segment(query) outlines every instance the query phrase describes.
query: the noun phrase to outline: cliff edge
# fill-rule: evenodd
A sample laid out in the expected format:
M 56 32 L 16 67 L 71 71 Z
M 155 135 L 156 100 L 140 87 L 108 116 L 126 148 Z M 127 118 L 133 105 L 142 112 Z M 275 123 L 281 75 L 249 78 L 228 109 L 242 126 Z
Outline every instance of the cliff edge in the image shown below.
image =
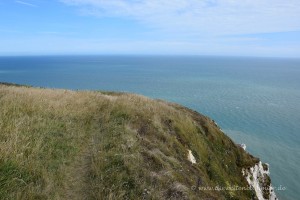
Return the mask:
M 77 91 L 33 88 L 0 83 L 0 199 L 217 199 L 275 199 L 268 173 L 268 167 L 247 152 L 223 133 L 213 120 L 194 111 L 179 105 L 159 100 L 154 100 L 138 95 L 122 93 L 87 91 Z

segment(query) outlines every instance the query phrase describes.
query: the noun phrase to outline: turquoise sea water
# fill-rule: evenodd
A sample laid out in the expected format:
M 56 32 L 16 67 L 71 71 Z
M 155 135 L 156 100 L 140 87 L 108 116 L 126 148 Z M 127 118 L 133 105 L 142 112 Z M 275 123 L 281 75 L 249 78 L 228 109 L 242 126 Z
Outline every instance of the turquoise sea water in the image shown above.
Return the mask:
M 223 57 L 163 56 L 61 56 L 48 57 L 0 57 L 0 82 L 10 82 L 43 87 L 77 89 L 107 90 L 133 92 L 156 98 L 163 99 L 179 103 L 194 109 L 214 119 L 223 130 L 237 143 L 246 143 L 248 151 L 270 165 L 272 182 L 275 187 L 286 187 L 286 190 L 277 190 L 276 193 L 280 199 L 292 200 L 300 198 L 300 78 L 300 59 L 252 58 Z

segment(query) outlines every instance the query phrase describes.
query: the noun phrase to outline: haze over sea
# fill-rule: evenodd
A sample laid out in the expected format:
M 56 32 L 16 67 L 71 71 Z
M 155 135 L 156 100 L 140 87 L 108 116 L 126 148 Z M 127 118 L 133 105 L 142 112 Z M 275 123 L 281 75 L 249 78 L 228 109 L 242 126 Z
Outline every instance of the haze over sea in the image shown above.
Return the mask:
M 227 57 L 174 56 L 41 56 L 37 57 L 0 57 L 0 82 L 8 82 L 43 87 L 88 90 L 101 90 L 120 91 L 137 93 L 182 104 L 206 115 L 214 119 L 224 131 L 228 135 L 237 143 L 245 143 L 249 152 L 258 157 L 264 162 L 269 163 L 273 185 L 282 188 L 275 191 L 279 199 L 296 200 L 300 195 L 300 77 L 300 59 Z

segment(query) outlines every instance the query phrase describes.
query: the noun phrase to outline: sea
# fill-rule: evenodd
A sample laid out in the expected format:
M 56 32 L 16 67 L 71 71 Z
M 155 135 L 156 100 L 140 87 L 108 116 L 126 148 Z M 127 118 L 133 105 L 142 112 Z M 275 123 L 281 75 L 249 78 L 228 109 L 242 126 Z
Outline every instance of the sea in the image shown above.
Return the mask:
M 41 87 L 80 90 L 118 91 L 142 94 L 152 98 L 156 98 L 178 103 L 193 109 L 215 120 L 224 132 L 237 143 L 245 143 L 248 151 L 270 165 L 270 174 L 275 191 L 279 199 L 288 200 L 296 200 L 300 198 L 300 59 L 292 58 L 265 58 L 243 57 L 197 56 L 106 56 L 95 56 L 20 56 L 0 57 L 0 82 L 7 82 Z

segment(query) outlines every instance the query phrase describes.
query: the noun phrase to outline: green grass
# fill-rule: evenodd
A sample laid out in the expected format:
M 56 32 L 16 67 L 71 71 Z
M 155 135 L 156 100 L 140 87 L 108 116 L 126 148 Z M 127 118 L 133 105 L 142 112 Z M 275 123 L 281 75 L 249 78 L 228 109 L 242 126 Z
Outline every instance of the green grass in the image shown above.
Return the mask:
M 56 90 L 34 88 L 0 84 L 0 199 L 206 199 L 251 199 L 253 192 L 249 191 L 207 191 L 191 190 L 196 186 L 227 186 L 231 185 L 248 186 L 241 172 L 243 168 L 252 166 L 259 161 L 247 153 L 233 143 L 210 119 L 184 107 L 159 100 L 154 100 L 141 96 L 123 93 Z M 189 148 L 193 153 L 198 163 L 192 165 L 187 158 Z

